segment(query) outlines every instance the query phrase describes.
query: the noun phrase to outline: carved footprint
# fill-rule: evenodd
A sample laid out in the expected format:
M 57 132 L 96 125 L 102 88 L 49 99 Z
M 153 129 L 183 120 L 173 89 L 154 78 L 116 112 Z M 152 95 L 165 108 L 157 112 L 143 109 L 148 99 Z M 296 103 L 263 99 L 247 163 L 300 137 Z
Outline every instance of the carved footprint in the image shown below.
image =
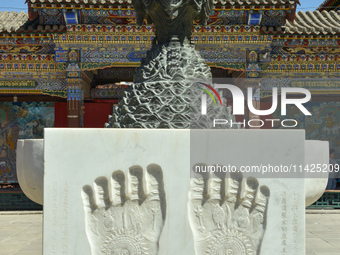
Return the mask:
M 82 195 L 85 214 L 85 218 L 86 232 L 91 248 L 92 255 L 97 255 L 101 254 L 110 255 L 154 255 L 158 254 L 158 241 L 164 225 L 166 208 L 165 194 L 161 167 L 155 164 L 151 164 L 147 168 L 145 176 L 146 189 L 144 193 L 143 180 L 143 169 L 139 166 L 134 166 L 129 169 L 127 184 L 128 188 L 128 196 L 126 196 L 125 189 L 125 174 L 121 171 L 115 171 L 109 183 L 106 177 L 98 177 L 94 182 L 94 191 L 90 185 L 83 186 Z
M 257 179 L 251 177 L 246 179 L 242 184 L 243 176 L 239 173 L 233 173 L 229 178 L 197 175 L 197 178 L 191 179 L 191 185 L 189 193 L 188 211 L 190 225 L 194 235 L 195 251 L 195 255 L 242 255 L 253 255 L 260 254 L 260 248 L 266 227 L 266 218 L 268 201 L 270 194 L 269 188 L 265 186 L 259 187 Z

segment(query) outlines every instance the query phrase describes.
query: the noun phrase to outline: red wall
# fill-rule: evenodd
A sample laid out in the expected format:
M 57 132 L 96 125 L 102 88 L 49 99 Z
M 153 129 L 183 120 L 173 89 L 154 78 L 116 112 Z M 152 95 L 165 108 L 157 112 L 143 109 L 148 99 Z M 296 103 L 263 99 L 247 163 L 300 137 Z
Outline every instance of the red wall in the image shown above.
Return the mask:
M 61 102 L 56 102 L 55 105 L 55 127 L 61 128 L 66 127 L 67 127 L 67 103 Z
M 110 102 L 103 103 L 85 103 L 84 116 L 84 128 L 104 128 L 104 124 L 108 122 L 108 115 L 111 115 L 112 103 Z M 67 102 L 55 102 L 55 127 L 67 127 Z
M 111 113 L 112 105 L 111 103 L 85 103 L 85 107 L 84 112 L 85 110 L 84 119 L 84 127 L 87 128 L 104 128 L 104 124 L 108 122 L 108 117 Z

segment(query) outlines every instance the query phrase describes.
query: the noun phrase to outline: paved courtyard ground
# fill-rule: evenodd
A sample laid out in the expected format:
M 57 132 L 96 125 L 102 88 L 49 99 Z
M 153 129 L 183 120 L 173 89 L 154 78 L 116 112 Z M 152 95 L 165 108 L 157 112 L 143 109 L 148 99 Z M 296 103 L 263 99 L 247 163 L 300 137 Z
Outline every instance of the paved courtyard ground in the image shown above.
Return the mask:
M 43 216 L 41 212 L 0 212 L 0 255 L 42 255 L 42 224 Z M 340 210 L 323 210 L 325 211 L 308 210 L 306 214 L 306 255 L 340 255 Z
M 340 255 L 340 210 L 325 210 L 321 211 L 307 210 L 306 217 L 306 255 Z
M 42 221 L 43 217 L 42 212 L 20 212 L 20 214 L 17 212 L 0 212 L 0 255 L 42 255 Z

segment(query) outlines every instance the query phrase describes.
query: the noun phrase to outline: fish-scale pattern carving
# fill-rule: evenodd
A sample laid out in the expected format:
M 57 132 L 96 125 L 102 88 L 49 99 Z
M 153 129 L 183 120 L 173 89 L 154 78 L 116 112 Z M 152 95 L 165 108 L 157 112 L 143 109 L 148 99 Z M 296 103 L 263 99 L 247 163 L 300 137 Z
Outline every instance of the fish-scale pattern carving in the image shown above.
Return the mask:
M 232 119 L 231 113 L 231 109 L 226 107 L 225 101 L 222 106 L 215 106 L 212 99 L 207 100 L 208 104 L 208 111 L 207 115 L 201 115 L 201 96 L 204 92 L 198 88 L 197 82 L 202 82 L 211 83 L 212 76 L 210 70 L 194 47 L 186 42 L 182 46 L 178 39 L 174 39 L 167 45 L 154 45 L 139 69 L 135 78 L 135 82 L 131 87 L 130 91 L 125 92 L 125 96 L 121 100 L 119 106 L 115 108 L 113 116 L 109 116 L 109 123 L 105 126 L 117 128 L 210 128 L 213 124 L 212 118 Z

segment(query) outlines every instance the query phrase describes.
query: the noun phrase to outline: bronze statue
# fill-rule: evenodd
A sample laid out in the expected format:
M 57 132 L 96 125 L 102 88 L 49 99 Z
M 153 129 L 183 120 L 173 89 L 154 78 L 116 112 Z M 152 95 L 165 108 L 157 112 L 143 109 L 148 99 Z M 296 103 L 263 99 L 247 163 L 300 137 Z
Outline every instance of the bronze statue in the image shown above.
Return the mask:
M 142 25 L 145 18 L 149 24 L 154 23 L 156 30 L 156 38 L 159 44 L 168 43 L 173 36 L 177 36 L 182 44 L 185 38 L 191 39 L 192 25 L 194 20 L 200 20 L 202 25 L 206 25 L 213 7 L 213 0 L 145 0 L 131 0 L 136 13 L 137 25 Z

